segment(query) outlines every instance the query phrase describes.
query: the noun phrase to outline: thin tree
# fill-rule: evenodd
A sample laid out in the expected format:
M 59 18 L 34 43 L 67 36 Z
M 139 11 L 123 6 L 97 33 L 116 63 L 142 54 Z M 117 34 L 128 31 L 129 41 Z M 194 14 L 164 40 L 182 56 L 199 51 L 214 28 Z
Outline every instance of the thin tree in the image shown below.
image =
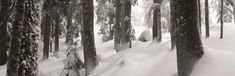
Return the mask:
M 96 57 L 97 59 L 96 52 L 94 37 L 94 11 L 93 0 L 82 0 L 83 14 L 83 26 L 84 24 L 83 29 L 82 36 L 83 44 L 84 56 L 85 66 L 86 76 L 88 76 L 94 69 L 98 63 Z
M 171 49 L 173 50 L 175 48 L 176 44 L 176 34 L 175 27 L 176 29 L 175 25 L 176 27 L 174 20 L 175 22 L 174 18 L 175 20 L 174 15 L 174 11 L 173 2 L 174 1 L 170 0 L 170 4 L 171 18 L 171 33 L 170 31 L 171 37 Z
M 14 17 L 13 28 L 12 35 L 12 39 L 11 48 L 9 52 L 8 62 L 7 67 L 7 75 L 5 76 L 18 76 L 19 60 L 20 51 L 22 35 L 23 25 L 25 10 L 25 4 L 26 0 L 16 0 L 15 12 Z
M 161 11 L 160 6 L 155 6 L 155 8 L 153 14 L 153 25 L 152 29 L 153 31 L 153 39 L 157 38 L 157 41 L 160 42 L 162 41 L 161 25 Z M 153 1 L 155 4 L 159 4 L 157 5 L 161 4 L 162 0 L 155 0 Z
M 175 23 L 176 29 L 176 40 L 177 58 L 178 76 L 190 76 L 191 73 L 194 65 L 202 56 L 204 52 L 203 51 L 202 43 L 200 37 L 198 27 L 198 7 L 197 0 L 172 0 L 172 6 L 170 7 L 174 7 L 173 13 L 174 12 L 173 18 L 174 22 L 176 22 L 178 23 Z
M 225 1 L 221 0 L 221 6 L 220 4 L 221 9 L 220 14 L 221 12 L 220 19 L 221 26 L 220 31 L 220 39 L 224 38 L 223 37 L 223 6 L 224 2 Z
M 199 19 L 198 17 L 199 23 L 199 27 L 198 25 L 200 33 L 201 34 L 202 33 L 201 28 L 201 4 L 200 0 L 197 0 L 198 4 L 198 8 L 199 14 L 198 13 Z
M 206 33 L 206 37 L 207 39 L 210 35 L 209 26 L 209 9 L 208 2 L 209 4 L 208 0 L 205 0 L 205 19 Z

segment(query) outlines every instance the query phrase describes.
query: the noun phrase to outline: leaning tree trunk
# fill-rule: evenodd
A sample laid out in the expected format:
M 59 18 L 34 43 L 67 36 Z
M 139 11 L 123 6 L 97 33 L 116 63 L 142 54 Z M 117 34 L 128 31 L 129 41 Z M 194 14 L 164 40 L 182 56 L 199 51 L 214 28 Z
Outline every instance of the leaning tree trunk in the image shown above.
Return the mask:
M 224 4 L 223 0 L 221 0 L 221 7 L 220 5 L 221 9 L 221 12 L 220 10 L 221 14 L 220 18 L 221 22 L 220 20 L 221 23 L 220 34 L 220 39 L 224 38 L 223 37 L 223 2 Z
M 205 27 L 206 31 L 206 37 L 207 39 L 210 35 L 209 28 L 209 11 L 208 4 L 208 0 L 205 0 L 205 23 L 206 29 Z
M 13 25 L 12 38 L 11 49 L 9 53 L 7 68 L 7 76 L 18 76 L 19 60 L 20 51 L 21 51 L 20 49 L 21 45 L 22 33 L 23 23 L 25 11 L 25 4 L 26 0 L 16 0 L 15 10 L 14 19 Z
M 82 36 L 83 44 L 84 56 L 85 66 L 86 76 L 88 76 L 94 69 L 98 63 L 96 57 L 97 59 L 96 52 L 94 37 L 94 11 L 93 0 L 82 0 L 83 14 L 83 26 L 84 24 L 83 29 Z
M 179 21 L 175 24 L 176 26 L 176 33 L 177 41 L 176 39 L 177 57 L 178 75 L 179 76 L 190 76 L 191 73 L 194 65 L 202 56 L 204 52 L 203 51 L 202 43 L 201 42 L 199 33 L 198 28 L 198 17 L 197 0 L 173 0 L 172 5 L 174 5 L 170 7 L 174 7 L 174 11 L 173 9 L 174 15 L 173 20 L 176 20 L 173 22 Z
M 175 48 L 176 44 L 176 31 L 175 30 L 176 26 L 174 20 L 175 22 L 174 18 L 175 16 L 174 15 L 174 11 L 173 2 L 174 1 L 170 0 L 170 4 L 171 18 L 171 49 L 173 50 Z
M 22 37 L 23 36 L 21 43 L 22 44 L 21 47 L 20 56 L 20 60 L 19 65 L 20 63 L 18 74 L 18 76 L 37 76 L 38 72 L 38 51 L 39 43 L 38 45 L 39 34 L 39 30 L 38 28 L 40 24 L 40 5 L 41 1 L 39 0 L 27 0 L 26 2 L 25 9 L 26 7 L 25 12 L 24 21 Z
M 163 41 L 162 40 L 161 26 L 161 11 L 160 7 L 156 7 L 154 10 L 153 15 L 153 28 L 152 26 L 153 34 L 153 39 L 155 39 L 159 42 Z M 152 2 L 156 3 L 161 4 L 162 0 L 155 0 Z
M 7 52 L 10 47 L 10 45 L 11 37 L 10 32 L 7 26 L 7 22 L 9 18 L 8 15 L 5 14 L 10 13 L 6 11 L 9 10 L 10 10 L 10 1 L 8 0 L 1 0 L 0 7 L 1 5 L 0 18 L 0 47 L 1 45 L 0 52 L 0 65 L 3 65 L 7 63 L 7 55 L 6 50 Z

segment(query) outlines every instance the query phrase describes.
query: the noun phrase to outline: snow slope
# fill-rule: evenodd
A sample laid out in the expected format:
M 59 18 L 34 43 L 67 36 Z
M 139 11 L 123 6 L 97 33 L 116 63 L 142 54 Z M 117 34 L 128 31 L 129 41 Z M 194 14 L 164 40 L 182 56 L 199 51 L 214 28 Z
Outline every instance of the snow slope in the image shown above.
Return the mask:
M 170 50 L 170 46 L 169 37 L 165 33 L 164 38 L 165 40 L 161 43 L 146 43 L 136 42 L 134 47 L 123 51 L 110 57 L 106 58 L 101 61 L 99 65 L 94 71 L 91 76 L 177 76 L 177 70 L 176 55 L 175 50 L 173 51 Z M 235 76 L 235 48 L 233 47 L 235 44 L 235 28 L 234 23 L 228 23 L 230 24 L 225 24 L 224 33 L 224 39 L 219 39 L 219 25 L 215 25 L 211 30 L 212 33 L 210 38 L 206 39 L 202 37 L 202 42 L 203 40 L 205 54 L 203 56 L 198 62 L 195 66 L 191 76 Z
M 177 76 L 176 50 L 170 51 L 170 37 L 168 33 L 163 34 L 163 43 L 155 43 L 147 42 L 143 43 L 138 41 L 133 42 L 133 48 L 127 49 L 121 52 L 117 53 L 114 51 L 113 40 L 106 43 L 103 43 L 98 35 L 96 35 L 96 45 L 97 53 L 99 57 L 99 64 L 91 75 L 92 76 Z M 219 25 L 215 25 L 211 26 L 211 37 L 207 39 L 202 34 L 202 39 L 205 53 L 201 60 L 196 64 L 191 76 L 235 76 L 235 48 L 233 47 L 235 44 L 235 23 L 229 23 L 225 24 L 224 33 L 224 39 L 219 39 Z M 60 52 L 59 54 L 60 58 L 56 58 L 52 57 L 45 61 L 40 61 L 39 65 L 39 69 L 41 73 L 42 73 L 46 76 L 59 76 L 64 66 L 63 61 L 66 57 L 63 52 L 66 50 L 66 45 L 63 43 L 65 39 L 61 39 L 60 46 Z M 135 26 L 137 38 L 143 30 L 148 29 L 141 26 Z M 0 76 L 5 76 L 6 70 L 6 66 L 0 66 Z M 83 59 L 82 51 L 79 51 L 81 55 L 82 61 Z M 95 32 L 98 32 L 98 27 L 95 27 Z M 42 48 L 39 55 L 41 56 Z

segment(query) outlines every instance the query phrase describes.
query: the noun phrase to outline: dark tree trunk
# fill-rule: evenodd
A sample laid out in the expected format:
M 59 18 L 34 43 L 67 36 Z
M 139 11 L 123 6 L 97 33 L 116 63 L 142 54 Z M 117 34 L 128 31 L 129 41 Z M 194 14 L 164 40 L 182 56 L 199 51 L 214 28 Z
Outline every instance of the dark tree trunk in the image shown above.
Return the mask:
M 158 8 L 154 9 L 153 16 L 153 28 L 152 26 L 153 34 L 153 39 L 155 39 L 159 42 L 163 41 L 162 40 L 161 26 L 161 11 L 160 7 L 156 7 Z M 161 4 L 162 0 L 155 0 L 152 2 L 156 3 Z
M 124 16 L 125 20 L 124 18 L 125 22 L 124 25 L 125 27 L 124 31 L 126 31 L 122 34 L 126 35 L 124 37 L 125 39 L 124 44 L 127 44 L 126 48 L 127 47 L 131 47 L 131 36 L 130 38 L 132 29 L 131 20 L 131 6 L 132 8 L 131 4 L 131 0 L 127 0 L 126 2 L 125 0 L 124 7 Z
M 201 4 L 200 0 L 197 0 L 198 4 L 198 8 L 199 14 L 198 13 L 199 19 L 198 17 L 199 23 L 199 27 L 198 25 L 200 33 L 201 34 L 202 33 L 201 28 L 201 6 L 200 2 Z
M 171 18 L 171 49 L 173 50 L 175 48 L 176 44 L 176 31 L 175 30 L 176 26 L 174 20 L 175 22 L 174 18 L 175 20 L 174 16 L 175 18 L 174 14 L 174 11 L 173 2 L 174 1 L 170 0 L 170 4 Z
M 205 0 L 205 23 L 206 29 L 205 27 L 206 31 L 206 37 L 207 39 L 210 35 L 209 28 L 209 11 L 208 4 L 208 0 Z
M 36 28 L 39 27 L 40 21 L 40 5 L 41 1 L 39 0 L 27 0 L 25 7 L 26 8 L 25 11 L 23 30 L 22 36 L 23 36 L 21 43 L 23 45 L 21 45 L 20 60 L 20 64 L 18 74 L 18 76 L 37 76 L 38 74 L 38 49 L 39 45 L 38 44 L 39 34 L 39 30 Z
M 176 23 L 176 33 L 177 41 L 176 39 L 177 57 L 178 75 L 179 76 L 190 76 L 191 73 L 194 65 L 202 56 L 204 52 L 203 51 L 202 43 L 201 42 L 199 33 L 198 28 L 198 7 L 197 0 L 173 0 L 172 4 L 174 8 L 173 13 L 174 11 L 174 15 L 173 20 L 178 21 L 178 23 Z
M 220 20 L 221 24 L 220 35 L 220 39 L 224 38 L 223 37 L 223 2 L 224 4 L 223 0 L 221 0 L 221 7 L 220 5 L 221 9 L 221 14 L 220 18 L 221 22 Z
M 8 59 L 7 70 L 7 76 L 18 76 L 19 60 L 20 50 L 22 35 L 23 21 L 24 19 L 25 5 L 26 0 L 16 0 L 15 12 L 14 17 L 13 27 L 12 36 L 11 50 L 10 50 Z
M 8 0 L 1 0 L 1 4 L 0 7 L 1 5 L 0 17 L 1 15 L 0 20 L 0 47 L 1 45 L 0 52 L 0 65 L 3 65 L 7 63 L 7 55 L 6 50 L 7 52 L 9 48 L 10 48 L 11 36 L 10 32 L 7 26 L 8 16 L 7 17 L 6 13 L 10 13 L 6 11 L 10 9 L 10 1 Z
M 94 11 L 93 0 L 82 0 L 83 14 L 83 26 L 84 24 L 83 29 L 82 36 L 83 44 L 84 56 L 85 66 L 86 76 L 88 76 L 94 69 L 98 63 L 96 57 L 97 59 L 96 52 L 94 37 L 94 26 L 93 28 L 94 24 L 93 25 L 94 21 Z
M 66 41 L 64 42 L 68 43 L 71 39 L 72 41 L 71 32 L 69 32 L 69 31 L 72 26 L 72 18 L 73 14 L 71 8 L 72 7 L 68 8 L 66 9 L 68 9 L 67 20 L 67 28 L 66 26 L 67 30 L 66 37 Z
M 114 36 L 114 43 L 116 51 L 119 51 L 118 48 L 119 43 L 120 45 L 120 41 L 121 37 L 120 39 L 120 34 L 121 30 L 120 32 L 121 28 L 121 16 L 120 18 L 121 14 L 121 5 L 120 0 L 116 0 L 116 5 L 115 3 L 116 9 L 115 14 L 116 12 L 115 17 L 116 19 L 114 25 L 115 23 L 114 28 L 115 33 Z
M 46 22 L 45 28 L 44 39 L 43 54 L 43 60 L 50 58 L 49 57 L 50 44 L 51 30 L 51 20 L 52 22 L 51 16 L 48 15 L 50 14 L 46 14 L 45 19 L 46 19 L 45 23 Z
M 60 15 L 58 13 L 57 16 L 55 18 L 55 24 L 56 22 L 55 29 L 55 33 L 54 31 L 55 35 L 55 45 L 54 49 L 55 53 L 59 52 L 59 40 L 60 30 L 59 32 L 60 28 Z

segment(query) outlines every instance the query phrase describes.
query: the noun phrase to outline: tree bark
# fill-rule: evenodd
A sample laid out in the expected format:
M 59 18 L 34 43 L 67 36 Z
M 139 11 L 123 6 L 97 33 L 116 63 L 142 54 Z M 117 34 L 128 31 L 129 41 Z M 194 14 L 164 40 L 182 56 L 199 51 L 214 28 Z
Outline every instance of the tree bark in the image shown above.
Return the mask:
M 220 18 L 221 22 L 220 20 L 221 23 L 220 34 L 220 39 L 224 38 L 223 37 L 223 6 L 224 2 L 225 1 L 221 0 L 221 7 L 220 5 L 221 9 L 221 12 L 220 10 L 221 14 Z
M 207 39 L 210 35 L 209 26 L 209 13 L 208 0 L 205 0 L 205 18 L 206 32 L 206 37 Z
M 18 76 L 19 60 L 20 51 L 22 50 L 20 50 L 21 42 L 22 34 L 23 24 L 25 9 L 25 4 L 26 0 L 16 0 L 15 12 L 14 17 L 13 27 L 12 36 L 11 50 L 10 50 L 8 59 L 7 70 L 7 76 Z
M 155 39 L 159 42 L 163 41 L 162 40 L 161 26 L 161 11 L 160 7 L 156 7 L 158 8 L 154 9 L 153 16 L 153 28 L 152 26 L 153 34 L 153 39 Z M 155 0 L 152 2 L 156 3 L 161 4 L 162 0 Z
M 19 69 L 18 76 L 37 76 L 38 74 L 38 51 L 39 43 L 38 45 L 39 37 L 39 29 L 36 29 L 39 27 L 40 21 L 40 7 L 41 1 L 39 0 L 27 0 L 25 7 L 26 8 L 25 11 L 23 30 L 22 36 L 23 36 L 21 43 L 20 60 L 20 65 Z
M 173 0 L 172 4 L 174 8 L 173 13 L 174 11 L 174 15 L 173 20 L 175 20 L 176 24 L 176 33 L 177 41 L 176 39 L 177 57 L 178 75 L 179 76 L 190 76 L 191 73 L 194 65 L 202 56 L 204 52 L 203 51 L 202 43 L 200 37 L 198 29 L 198 8 L 197 0 Z
M 83 29 L 82 36 L 83 44 L 84 56 L 85 66 L 86 76 L 88 76 L 94 69 L 98 63 L 97 60 L 96 51 L 94 37 L 94 10 L 93 0 L 82 0 L 83 12 L 83 26 L 84 24 Z

